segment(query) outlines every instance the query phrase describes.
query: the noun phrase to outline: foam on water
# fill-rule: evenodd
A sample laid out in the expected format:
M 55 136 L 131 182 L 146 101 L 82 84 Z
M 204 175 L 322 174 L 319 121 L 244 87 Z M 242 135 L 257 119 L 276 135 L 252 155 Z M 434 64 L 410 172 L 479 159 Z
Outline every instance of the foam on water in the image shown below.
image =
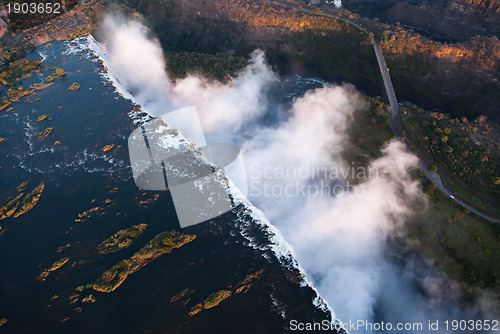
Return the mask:
M 25 135 L 27 138 L 27 142 L 29 146 L 29 150 L 28 150 L 27 154 L 31 156 L 35 154 L 33 151 L 34 139 L 32 138 L 36 137 L 36 131 L 33 125 L 29 119 L 28 117 L 26 122 L 24 122 L 25 126 Z
M 112 83 L 118 93 L 125 98 L 134 102 L 134 97 L 126 89 L 120 82 L 119 78 L 114 75 L 114 71 L 107 52 L 103 46 L 95 40 L 95 38 L 91 35 L 87 35 L 86 39 L 81 39 L 76 43 L 84 43 L 87 47 L 93 51 L 96 56 L 98 56 L 108 70 L 107 73 L 103 72 L 100 73 L 101 77 L 106 81 Z

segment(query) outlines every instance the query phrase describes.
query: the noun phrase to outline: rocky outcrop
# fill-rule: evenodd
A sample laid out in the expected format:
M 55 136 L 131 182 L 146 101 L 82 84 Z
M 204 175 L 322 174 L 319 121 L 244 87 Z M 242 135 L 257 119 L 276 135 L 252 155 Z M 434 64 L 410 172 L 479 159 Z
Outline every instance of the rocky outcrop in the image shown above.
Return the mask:
M 93 288 L 96 291 L 107 293 L 111 292 L 115 290 L 125 281 L 129 274 L 129 260 L 122 260 L 111 268 L 105 271 L 99 279 L 94 283 Z
M 74 83 L 67 89 L 70 90 L 78 90 L 80 88 L 80 84 L 76 83 Z
M 44 114 L 45 115 L 42 115 L 37 118 L 37 122 L 41 122 L 49 118 L 48 117 L 48 116 Z
M 23 204 L 19 211 L 16 212 L 13 217 L 16 218 L 24 214 L 33 209 L 40 199 L 42 193 L 44 189 L 44 184 L 42 183 L 37 187 L 32 191 L 33 192 L 28 193 L 24 199 Z
M 167 254 L 171 253 L 173 249 L 179 248 L 186 244 L 195 240 L 196 236 L 194 235 L 185 235 L 175 231 L 171 231 L 161 233 L 154 237 L 149 243 L 136 253 L 129 259 L 123 260 L 108 270 L 103 273 L 101 277 L 97 279 L 92 288 L 96 291 L 108 293 L 117 289 L 126 279 L 129 275 L 139 270 L 146 265 L 161 256 Z
M 50 134 L 53 130 L 53 129 L 54 128 L 50 127 L 48 128 L 47 128 L 43 131 L 39 133 L 38 140 L 41 141 L 45 140 Z
M 105 240 L 100 244 L 96 248 L 95 252 L 100 255 L 105 255 L 117 252 L 123 249 L 130 247 L 135 240 L 146 230 L 148 224 L 139 224 L 131 227 L 125 230 L 121 230 L 119 231 L 109 238 Z
M 62 68 L 56 68 L 56 70 L 53 74 L 46 77 L 45 80 L 46 81 L 50 82 L 55 80 L 56 78 L 65 76 L 66 73 L 65 72 Z
M 78 218 L 74 220 L 76 221 L 74 222 L 84 222 L 90 218 L 94 216 L 100 216 L 104 214 L 105 214 L 104 209 L 101 207 L 94 207 L 82 213 L 78 214 Z
M 54 84 L 52 83 L 35 83 L 30 85 L 30 89 L 39 90 L 44 89 Z
M 1 207 L 0 208 L 0 220 L 2 220 L 11 217 L 17 209 L 19 205 L 19 203 L 24 193 L 20 193 L 15 197 L 8 201 Z
M 170 254 L 173 250 L 181 247 L 188 243 L 189 243 L 196 239 L 196 235 L 187 235 L 174 231 L 164 232 L 159 234 L 154 238 L 145 246 L 131 257 L 130 262 L 130 273 L 134 273 L 155 259 L 165 254 Z
M 217 291 L 212 293 L 205 299 L 191 308 L 188 314 L 191 316 L 193 316 L 199 313 L 203 310 L 205 310 L 216 307 L 223 301 L 229 298 L 234 295 L 239 294 L 244 294 L 248 292 L 256 280 L 258 280 L 264 271 L 264 269 L 248 274 L 246 277 L 234 285 L 228 285 L 225 289 Z M 192 290 L 187 289 L 172 298 L 171 303 L 174 298 L 176 302 L 177 301 L 188 296 L 192 293 Z
M 51 272 L 55 271 L 59 269 L 65 264 L 69 261 L 69 257 L 65 257 L 53 263 L 53 265 L 49 268 L 48 269 L 49 272 Z
M 97 300 L 96 299 L 92 294 L 86 297 L 81 300 L 82 303 L 93 303 Z
M 196 304 L 194 307 L 192 307 L 189 313 L 190 316 L 193 316 L 200 312 L 204 309 L 206 310 L 217 306 L 224 300 L 230 297 L 231 297 L 232 293 L 231 291 L 225 290 L 220 290 L 211 294 L 201 303 Z
M 22 205 L 19 209 L 21 202 L 21 200 L 30 182 L 26 181 L 17 186 L 17 194 L 14 195 L 3 204 L 0 208 L 0 220 L 8 218 L 12 216 L 16 218 L 29 211 L 36 205 L 39 200 L 44 189 L 44 184 L 42 183 L 31 192 L 27 194 L 22 203 Z
M 56 271 L 66 264 L 69 260 L 69 257 L 64 257 L 59 260 L 55 262 L 48 268 L 42 271 L 42 273 L 38 276 L 38 280 L 41 281 L 45 281 L 45 279 L 49 276 L 50 272 L 52 272 Z

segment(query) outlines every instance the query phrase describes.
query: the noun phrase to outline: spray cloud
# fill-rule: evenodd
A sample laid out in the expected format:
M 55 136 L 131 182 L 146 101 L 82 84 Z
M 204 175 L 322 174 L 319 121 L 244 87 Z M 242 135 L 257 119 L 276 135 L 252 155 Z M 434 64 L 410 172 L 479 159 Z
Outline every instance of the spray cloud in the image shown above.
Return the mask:
M 114 16 L 108 16 L 105 21 L 107 62 L 110 72 L 144 109 L 154 115 L 161 115 L 174 106 L 197 105 L 204 128 L 218 138 L 233 141 L 242 145 L 249 176 L 250 200 L 264 211 L 272 223 L 276 225 L 294 248 L 298 259 L 324 298 L 328 301 L 342 321 L 355 320 L 402 322 L 418 321 L 427 324 L 427 320 L 471 318 L 477 313 L 473 310 L 460 309 L 453 290 L 444 276 L 422 266 L 423 260 L 405 257 L 403 265 L 393 263 L 387 241 L 412 213 L 412 205 L 415 201 L 426 202 L 418 183 L 411 178 L 410 171 L 417 167 L 417 158 L 406 152 L 403 144 L 395 140 L 389 142 L 383 150 L 380 158 L 372 161 L 370 167 L 377 171 L 351 190 L 333 194 L 326 190 L 326 195 L 312 198 L 299 194 L 269 197 L 263 196 L 265 185 L 283 190 L 292 187 L 310 186 L 324 180 L 329 185 L 346 186 L 342 178 L 333 180 L 314 172 L 323 168 L 327 170 L 347 168 L 350 163 L 342 161 L 340 156 L 349 137 L 347 133 L 354 111 L 366 105 L 360 95 L 349 85 L 318 88 L 295 100 L 287 113 L 287 117 L 276 124 L 262 125 L 261 118 L 271 111 L 266 95 L 268 87 L 277 81 L 277 77 L 265 62 L 265 57 L 262 51 L 255 51 L 247 68 L 227 84 L 211 83 L 200 77 L 190 76 L 171 84 L 164 70 L 165 66 L 159 42 L 147 39 L 147 30 L 137 21 L 126 22 Z M 297 177 L 298 173 L 283 173 L 277 178 L 273 171 L 298 170 L 304 166 L 313 170 L 305 177 Z

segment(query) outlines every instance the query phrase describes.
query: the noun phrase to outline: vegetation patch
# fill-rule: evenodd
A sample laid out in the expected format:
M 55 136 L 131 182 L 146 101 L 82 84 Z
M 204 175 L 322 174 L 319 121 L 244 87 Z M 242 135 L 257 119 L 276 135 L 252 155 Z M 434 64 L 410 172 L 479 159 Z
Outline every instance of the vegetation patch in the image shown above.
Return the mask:
M 165 232 L 159 234 L 154 238 L 145 246 L 131 257 L 130 262 L 131 260 L 130 272 L 132 273 L 137 271 L 144 266 L 162 255 L 171 253 L 173 249 L 179 248 L 188 243 L 192 242 L 197 237 L 194 235 L 185 235 L 175 231 L 171 231 Z
M 40 199 L 43 191 L 44 189 L 44 184 L 42 183 L 37 187 L 32 191 L 33 192 L 28 193 L 24 199 L 23 204 L 19 211 L 16 212 L 13 217 L 16 218 L 28 212 L 33 209 Z
M 38 280 L 43 281 L 49 276 L 50 272 L 52 272 L 56 271 L 66 264 L 69 260 L 69 257 L 64 257 L 59 260 L 55 262 L 48 268 L 43 271 L 42 272 L 38 277 Z
M 244 294 L 248 292 L 256 280 L 258 280 L 264 271 L 264 268 L 253 273 L 248 274 L 245 278 L 241 280 L 233 286 L 234 285 L 228 285 L 225 289 L 217 291 L 212 293 L 205 299 L 201 302 L 193 306 L 190 310 L 188 314 L 191 316 L 193 316 L 204 310 L 216 307 L 223 301 L 233 295 L 238 294 Z M 183 298 L 186 293 L 192 293 L 187 289 L 173 297 L 177 300 Z
M 9 106 L 12 102 L 6 97 L 2 97 L 1 99 L 0 97 L 0 110 L 2 110 Z
M 62 68 L 56 68 L 55 72 L 51 75 L 45 78 L 45 81 L 50 82 L 55 80 L 56 78 L 65 76 L 66 73 L 65 72 Z
M 447 172 L 454 183 L 463 183 L 461 187 L 484 201 L 489 202 L 494 206 L 500 207 L 500 156 L 500 126 L 487 121 L 486 117 L 480 117 L 470 123 L 466 118 L 458 119 L 438 111 L 429 112 L 413 105 L 406 105 L 402 110 L 404 124 L 415 144 L 426 151 L 433 159 L 439 170 Z M 481 189 L 480 194 L 473 189 Z
M 31 43 L 28 43 L 20 47 L 12 47 L 2 51 L 2 53 L 0 57 L 0 61 L 6 64 L 10 63 L 18 59 L 23 58 L 29 53 L 34 50 L 35 46 L 35 45 Z
M 144 2 L 135 0 L 121 0 L 124 4 L 137 10 L 146 17 L 151 24 L 161 43 L 166 55 L 168 71 L 173 78 L 182 77 L 189 73 L 199 73 L 209 78 L 224 81 L 244 68 L 252 51 L 256 49 L 263 49 L 271 66 L 284 75 L 304 73 L 339 82 L 345 80 L 353 83 L 361 90 L 378 95 L 382 94 L 382 84 L 376 60 L 371 44 L 373 37 L 339 19 L 313 15 L 293 9 L 286 9 L 270 3 L 252 1 L 246 5 L 238 1 L 229 1 L 230 4 L 218 2 L 172 1 L 166 3 L 160 0 Z
M 19 204 L 23 195 L 23 193 L 19 193 L 18 195 L 13 198 L 9 200 L 0 207 L 0 220 L 2 220 L 11 217 L 16 211 L 19 206 Z
M 57 7 L 54 4 L 63 5 L 66 10 L 69 10 L 74 7 L 78 4 L 78 0 L 65 0 L 64 2 L 55 0 L 50 5 L 54 5 L 54 9 L 52 13 L 37 14 L 35 13 L 17 13 L 13 12 L 9 15 L 9 19 L 11 27 L 13 31 L 19 31 L 31 28 L 40 25 L 49 21 L 64 13 L 63 6 L 59 7 L 60 9 L 56 12 Z M 42 0 L 35 0 L 32 2 L 38 6 L 40 4 L 45 4 L 46 2 Z M 6 0 L 5 3 L 13 7 L 16 2 L 12 0 Z
M 7 93 L 8 96 L 11 102 L 15 102 L 19 100 L 21 98 L 28 95 L 32 94 L 33 93 L 29 90 L 24 90 L 22 86 L 20 86 L 16 88 L 10 88 Z
M 122 260 L 111 268 L 104 272 L 100 278 L 94 283 L 93 288 L 96 291 L 107 293 L 111 292 L 117 289 L 125 280 L 129 274 L 129 260 Z
M 431 197 L 431 202 L 426 209 L 417 209 L 415 215 L 407 224 L 408 229 L 407 234 L 410 239 L 418 242 L 413 242 L 423 254 L 434 262 L 436 266 L 440 267 L 452 278 L 466 283 L 470 287 L 491 288 L 500 297 L 500 242 L 500 228 L 498 224 L 490 223 L 459 206 L 436 190 L 435 185 L 422 177 L 422 181 L 426 193 Z
M 97 300 L 96 299 L 92 294 L 86 297 L 81 300 L 82 303 L 93 303 Z
M 185 235 L 175 231 L 168 231 L 159 234 L 149 241 L 149 243 L 136 253 L 129 259 L 123 260 L 108 270 L 104 272 L 102 276 L 96 280 L 96 282 L 92 285 L 94 290 L 107 293 L 114 291 L 124 282 L 128 275 L 135 272 L 162 255 L 171 253 L 173 249 L 179 248 L 195 239 L 196 235 Z
M 30 89 L 39 90 L 44 89 L 54 84 L 52 83 L 35 83 L 30 85 Z
M 167 68 L 169 75 L 172 79 L 183 78 L 187 76 L 187 74 L 197 74 L 203 77 L 217 80 L 221 82 L 224 82 L 231 77 L 235 76 L 238 72 L 242 70 L 247 66 L 248 62 L 246 58 L 223 53 L 212 54 L 192 52 L 166 52 Z
M 139 224 L 131 227 L 125 230 L 121 230 L 114 234 L 114 235 L 107 239 L 97 246 L 95 252 L 100 255 L 105 255 L 117 252 L 123 249 L 130 247 L 135 240 L 146 230 L 148 224 Z
M 203 302 L 203 308 L 205 309 L 209 309 L 217 306 L 224 300 L 228 298 L 232 295 L 232 292 L 227 290 L 220 290 L 209 295 Z
M 0 83 L 6 86 L 12 86 L 27 77 L 29 72 L 39 67 L 41 61 L 38 59 L 30 59 L 22 58 L 11 62 L 7 65 L 4 65 L 0 73 Z
M 341 154 L 343 160 L 355 170 L 360 167 L 366 170 L 371 162 L 381 156 L 381 150 L 386 144 L 394 136 L 389 123 L 388 105 L 382 102 L 380 97 L 368 98 L 364 101 L 360 100 L 361 107 L 357 108 L 352 115 L 353 119 L 348 130 L 349 140 L 344 144 L 344 148 Z M 347 179 L 352 185 L 357 184 L 364 180 L 353 176 L 352 173 L 348 173 Z
M 498 112 L 500 97 L 500 85 L 497 80 L 500 63 L 500 42 L 498 38 L 476 37 L 465 43 L 450 44 L 433 41 L 405 28 L 378 23 L 373 26 L 383 51 L 390 71 L 395 90 L 401 99 L 411 101 L 422 107 L 429 109 L 439 108 L 457 117 L 467 116 L 470 120 L 485 115 L 496 122 L 500 121 Z
M 16 218 L 25 213 L 29 211 L 36 205 L 40 198 L 44 188 L 44 184 L 42 183 L 31 192 L 27 194 L 23 201 L 20 210 L 19 205 L 21 204 L 21 200 L 30 182 L 26 181 L 17 186 L 17 193 L 5 202 L 0 208 L 0 220 L 8 218 L 12 216 Z
M 435 184 L 426 179 L 422 174 L 420 178 L 424 191 L 431 199 L 426 207 L 413 208 L 415 213 L 405 226 L 404 235 L 411 240 L 411 247 L 416 249 L 432 260 L 436 266 L 442 268 L 452 279 L 467 283 L 468 287 L 481 287 L 494 288 L 500 296 L 500 262 L 500 243 L 500 225 L 490 223 L 471 213 L 440 193 Z M 481 120 L 464 124 L 458 120 L 451 122 L 449 116 L 438 112 L 430 113 L 412 106 L 401 108 L 402 117 L 406 127 L 421 148 L 433 144 L 434 152 L 426 151 L 434 154 L 438 151 L 435 146 L 453 145 L 456 136 L 471 137 L 470 131 L 476 132 L 478 142 L 486 144 L 492 140 L 494 131 L 490 126 L 480 126 Z M 376 99 L 371 101 L 371 106 L 354 114 L 354 121 L 350 130 L 351 142 L 343 154 L 346 161 L 352 162 L 356 165 L 363 165 L 376 158 L 387 139 L 393 136 L 390 129 L 386 105 Z M 462 163 L 473 164 L 467 160 L 475 155 L 477 160 L 484 164 L 479 151 L 460 159 Z M 485 173 L 478 175 L 494 185 L 494 180 Z M 427 127 L 429 140 L 425 140 L 421 127 Z M 469 139 L 465 144 L 478 145 L 473 140 Z M 449 157 L 444 158 L 443 162 L 453 158 L 453 154 Z M 448 140 L 441 140 L 443 136 L 448 136 Z M 492 150 L 489 154 L 489 162 L 493 152 Z M 420 114 L 416 119 L 414 113 Z M 427 120 L 430 124 L 422 124 Z M 452 127 L 450 132 L 446 127 Z
M 65 257 L 55 262 L 54 263 L 49 269 L 48 267 L 48 271 L 51 272 L 55 271 L 59 269 L 65 264 L 69 261 L 69 257 Z

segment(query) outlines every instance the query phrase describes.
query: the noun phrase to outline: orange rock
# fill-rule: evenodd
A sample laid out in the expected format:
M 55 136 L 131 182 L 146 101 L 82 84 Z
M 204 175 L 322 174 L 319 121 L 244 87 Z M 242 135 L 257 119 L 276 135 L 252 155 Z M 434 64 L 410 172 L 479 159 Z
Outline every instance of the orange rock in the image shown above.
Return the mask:
M 115 145 L 116 144 L 109 144 L 111 145 L 107 145 L 102 148 L 103 153 L 104 152 L 107 152 L 111 150 Z

